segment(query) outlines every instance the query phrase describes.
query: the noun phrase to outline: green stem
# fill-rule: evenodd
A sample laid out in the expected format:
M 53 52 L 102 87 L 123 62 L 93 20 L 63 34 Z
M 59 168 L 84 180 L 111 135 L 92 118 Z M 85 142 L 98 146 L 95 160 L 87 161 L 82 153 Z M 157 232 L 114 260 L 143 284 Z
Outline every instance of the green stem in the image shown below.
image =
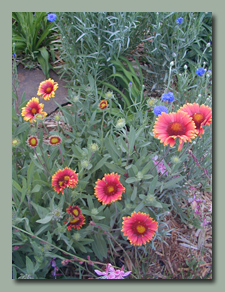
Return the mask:
M 104 111 L 103 109 L 103 114 L 101 128 L 101 152 L 103 149 L 103 131 L 104 117 Z
M 63 166 L 65 167 L 65 166 L 62 153 L 60 146 L 58 144 L 58 147 L 60 154 Z

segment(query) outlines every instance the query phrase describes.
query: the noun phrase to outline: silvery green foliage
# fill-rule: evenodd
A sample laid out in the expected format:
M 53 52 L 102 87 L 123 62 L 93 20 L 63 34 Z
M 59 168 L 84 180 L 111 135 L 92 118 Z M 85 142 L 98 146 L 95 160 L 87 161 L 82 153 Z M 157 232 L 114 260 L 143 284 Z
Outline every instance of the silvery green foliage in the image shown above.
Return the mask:
M 168 69 L 170 66 L 171 62 L 174 62 L 176 69 L 176 73 L 180 71 L 186 63 L 190 67 L 195 66 L 196 62 L 199 62 L 199 58 L 204 52 L 203 61 L 208 61 L 210 67 L 212 58 L 212 50 L 211 48 L 205 52 L 205 49 L 208 43 L 212 41 L 212 14 L 203 12 L 199 13 L 189 12 L 184 12 L 180 13 L 176 12 L 167 13 L 164 12 L 160 13 L 149 13 L 148 34 L 143 40 L 145 53 L 143 55 L 143 60 L 146 64 L 142 67 L 148 74 L 147 78 L 151 83 L 151 87 L 161 89 L 163 85 L 168 79 Z M 183 17 L 182 23 L 178 25 L 176 21 L 179 17 Z
M 139 42 L 144 33 L 145 23 L 141 16 L 143 14 L 136 12 L 98 12 L 94 13 L 86 12 L 58 12 L 57 25 L 60 33 L 61 43 L 59 50 L 63 61 L 65 62 L 61 69 L 62 74 L 69 77 L 75 85 L 80 84 L 88 84 L 87 76 L 89 72 L 97 81 L 101 76 L 103 77 L 108 68 L 111 59 L 117 57 L 134 48 Z

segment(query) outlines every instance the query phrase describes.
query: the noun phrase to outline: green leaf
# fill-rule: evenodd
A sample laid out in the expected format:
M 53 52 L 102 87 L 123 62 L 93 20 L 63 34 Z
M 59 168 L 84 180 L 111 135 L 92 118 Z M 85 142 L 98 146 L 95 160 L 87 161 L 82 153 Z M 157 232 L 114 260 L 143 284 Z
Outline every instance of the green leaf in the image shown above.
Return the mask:
M 107 258 L 107 245 L 102 234 L 96 234 L 92 237 L 94 237 L 94 242 L 92 243 L 92 247 L 95 254 L 102 262 L 104 258 Z
M 117 162 L 119 157 L 120 157 L 118 150 L 117 151 L 115 143 L 111 137 L 106 137 L 104 143 L 106 147 L 106 148 L 108 151 L 114 162 Z
M 105 166 L 110 169 L 110 170 L 119 174 L 123 175 L 126 171 L 117 165 L 112 163 L 105 162 Z
M 49 210 L 36 204 L 33 202 L 31 202 L 31 203 L 37 212 L 40 218 L 42 219 L 46 217 L 49 213 Z
M 31 193 L 35 193 L 40 191 L 41 187 L 38 183 L 37 185 L 35 185 L 31 192 Z
M 127 178 L 125 182 L 128 183 L 133 183 L 139 181 L 139 179 L 135 177 L 131 177 Z
M 154 194 L 154 191 L 156 188 L 158 180 L 158 176 L 157 174 L 151 182 L 148 190 L 148 194 Z
M 15 136 L 16 136 L 24 132 L 30 128 L 30 124 L 31 123 L 27 122 L 20 125 L 20 126 L 16 128 L 14 135 Z
M 143 209 L 145 205 L 142 201 L 135 209 L 134 212 L 138 212 L 142 209 Z
M 33 161 L 32 162 L 31 160 L 30 165 L 27 172 L 27 185 L 30 185 L 32 180 L 34 171 L 35 169 L 35 165 Z
M 37 223 L 45 224 L 51 221 L 53 216 L 52 215 L 48 215 L 42 219 L 36 220 Z
M 132 202 L 133 201 L 136 199 L 137 193 L 137 187 L 135 186 L 132 193 L 131 198 Z
M 34 270 L 34 266 L 33 263 L 27 255 L 26 258 L 26 270 L 27 274 L 31 274 L 32 275 Z
M 22 192 L 22 188 L 20 186 L 16 181 L 12 179 L 12 184 L 14 188 L 15 188 L 20 192 Z
M 96 171 L 102 167 L 105 163 L 109 157 L 110 156 L 106 156 L 102 158 L 90 172 L 91 173 L 95 172 Z
M 171 180 L 168 182 L 164 183 L 164 189 L 167 188 L 174 188 L 175 184 L 181 181 L 181 179 L 182 181 L 184 177 L 182 176 L 180 176 L 176 178 Z
M 136 137 L 136 133 L 134 128 L 132 125 L 130 128 L 129 138 L 128 143 L 129 141 L 129 154 L 131 155 L 133 151 Z
M 150 157 L 150 160 L 144 167 L 141 171 L 141 172 L 144 176 L 150 169 L 154 167 L 153 161 L 152 161 Z

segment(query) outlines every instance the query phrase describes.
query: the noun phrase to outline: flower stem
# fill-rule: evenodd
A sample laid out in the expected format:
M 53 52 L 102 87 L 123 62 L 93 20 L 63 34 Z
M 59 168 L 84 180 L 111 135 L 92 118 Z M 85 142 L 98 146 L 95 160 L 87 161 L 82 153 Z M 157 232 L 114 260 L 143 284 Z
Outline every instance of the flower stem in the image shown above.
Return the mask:
M 63 166 L 65 167 L 64 161 L 63 158 L 61 149 L 59 145 L 58 146 L 58 147 L 60 154 Z
M 103 131 L 104 117 L 104 111 L 103 109 L 103 114 L 101 128 L 101 152 L 103 149 L 102 150 L 103 147 Z

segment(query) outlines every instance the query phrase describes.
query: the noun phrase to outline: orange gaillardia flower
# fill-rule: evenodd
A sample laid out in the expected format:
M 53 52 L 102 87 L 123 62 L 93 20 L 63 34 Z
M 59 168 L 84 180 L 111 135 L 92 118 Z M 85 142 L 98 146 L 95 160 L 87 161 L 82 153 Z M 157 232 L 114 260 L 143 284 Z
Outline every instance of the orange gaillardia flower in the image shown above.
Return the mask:
M 180 151 L 181 150 L 183 146 L 183 142 L 187 142 L 187 141 L 191 142 L 191 138 L 192 139 L 196 137 L 195 127 L 196 128 L 194 123 L 190 116 L 186 113 L 181 111 L 177 111 L 179 112 L 165 113 L 163 112 L 156 120 L 153 130 L 154 136 L 155 137 L 159 139 L 161 143 L 164 143 L 164 146 L 170 143 L 170 147 L 173 147 L 175 143 L 175 139 L 178 138 L 179 140 L 179 144 L 178 151 Z
M 58 83 L 53 80 L 54 79 L 49 78 L 49 79 L 44 81 L 40 83 L 39 88 L 37 94 L 37 95 L 43 97 L 45 101 L 46 100 L 51 100 L 49 99 L 55 96 L 55 92 L 58 87 Z
M 55 136 L 50 136 L 49 139 L 50 146 L 51 144 L 52 146 L 60 144 L 62 140 L 59 136 L 53 135 Z
M 68 220 L 69 220 L 67 227 L 68 230 L 72 230 L 70 229 L 75 228 L 78 230 L 85 224 L 85 218 L 81 211 L 79 207 L 75 205 L 74 206 L 70 206 L 69 204 L 69 208 L 66 209 L 67 213 L 71 215 L 72 217 L 73 218 L 69 218 L 66 222 L 65 220 L 64 224 L 67 224 Z
M 138 213 L 134 212 L 128 217 L 123 217 L 123 223 L 122 230 L 121 230 L 128 239 L 132 245 L 134 245 L 139 246 L 144 245 L 152 239 L 158 227 L 158 222 L 154 221 L 148 214 L 139 212 Z
M 103 178 L 100 180 L 99 178 L 96 182 L 95 190 L 95 194 L 98 200 L 104 204 L 110 204 L 115 201 L 117 200 L 121 200 L 122 194 L 124 191 L 125 193 L 125 187 L 120 183 L 119 178 L 120 180 L 120 175 L 112 173 L 110 174 L 105 174 Z
M 34 148 L 38 146 L 39 142 L 37 137 L 35 136 L 30 136 L 29 138 L 28 136 L 27 142 L 28 146 L 31 146 L 29 147 Z
M 77 186 L 78 182 L 78 174 L 74 171 L 67 167 L 66 166 L 63 170 L 59 169 L 52 177 L 52 186 L 53 186 L 55 191 L 56 191 L 58 194 L 61 190 L 63 195 L 64 193 L 64 189 L 67 187 L 74 188 Z
M 187 103 L 187 104 L 180 108 L 178 111 L 182 111 L 187 113 L 190 115 L 194 122 L 196 127 L 196 131 L 200 138 L 203 133 L 204 135 L 204 131 L 202 127 L 202 126 L 206 125 L 210 125 L 212 122 L 212 113 L 211 108 L 206 105 L 202 104 L 200 107 L 197 103 L 190 104 L 192 103 Z
M 22 108 L 21 116 L 24 116 L 24 120 L 32 123 L 33 121 L 36 122 L 35 118 L 37 114 L 41 114 L 43 117 L 47 116 L 47 113 L 43 111 L 44 104 L 40 103 L 38 98 L 33 97 L 26 105 L 26 106 Z
M 103 109 L 107 108 L 108 102 L 107 104 L 107 100 L 102 100 L 99 104 L 99 108 L 103 110 Z

